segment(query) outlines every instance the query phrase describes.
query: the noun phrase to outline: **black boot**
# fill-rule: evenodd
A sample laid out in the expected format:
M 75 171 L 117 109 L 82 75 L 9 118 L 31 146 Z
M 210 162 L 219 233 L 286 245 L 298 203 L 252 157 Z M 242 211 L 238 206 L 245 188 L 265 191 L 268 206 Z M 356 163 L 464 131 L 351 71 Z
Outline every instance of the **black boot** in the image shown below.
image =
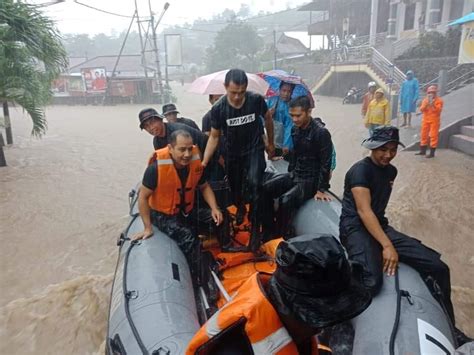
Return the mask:
M 241 225 L 243 223 L 245 216 L 247 212 L 245 204 L 241 204 L 243 205 L 238 206 L 236 216 L 236 223 L 237 225 Z
M 434 158 L 435 156 L 435 152 L 436 148 L 430 148 L 430 152 L 429 155 L 426 156 L 426 158 Z
M 426 155 L 427 147 L 428 146 L 421 146 L 420 144 L 420 151 L 414 155 Z

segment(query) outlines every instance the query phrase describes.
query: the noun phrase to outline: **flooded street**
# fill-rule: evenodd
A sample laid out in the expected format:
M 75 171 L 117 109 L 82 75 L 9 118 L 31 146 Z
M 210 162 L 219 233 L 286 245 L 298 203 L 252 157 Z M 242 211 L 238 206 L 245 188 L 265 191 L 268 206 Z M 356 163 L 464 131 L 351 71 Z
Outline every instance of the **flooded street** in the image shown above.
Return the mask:
M 122 105 L 118 106 L 50 106 L 47 111 L 49 129 L 45 138 L 38 140 L 30 137 L 31 121 L 18 107 L 11 110 L 15 144 L 5 150 L 8 167 L 0 169 L 0 237 L 2 242 L 0 284 L 0 354 L 99 354 L 105 336 L 109 294 L 118 250 L 115 241 L 126 224 L 128 209 L 128 192 L 142 176 L 147 158 L 152 150 L 152 137 L 139 130 L 137 114 L 145 105 Z M 394 226 L 440 251 L 451 268 L 455 307 L 459 326 L 470 335 L 474 334 L 474 249 L 472 241 L 474 225 L 474 159 L 452 151 L 440 150 L 436 158 L 429 160 L 414 156 L 412 152 L 401 152 L 394 162 L 399 170 L 388 216 Z M 331 133 L 337 150 L 337 165 L 332 182 L 333 192 L 341 195 L 344 175 L 350 165 L 367 153 L 359 144 L 366 132 L 361 122 L 359 105 L 341 105 L 341 99 L 319 97 L 314 116 L 322 117 Z M 176 86 L 177 104 L 182 116 L 194 118 L 199 125 L 209 107 L 207 97 L 185 93 L 182 86 Z

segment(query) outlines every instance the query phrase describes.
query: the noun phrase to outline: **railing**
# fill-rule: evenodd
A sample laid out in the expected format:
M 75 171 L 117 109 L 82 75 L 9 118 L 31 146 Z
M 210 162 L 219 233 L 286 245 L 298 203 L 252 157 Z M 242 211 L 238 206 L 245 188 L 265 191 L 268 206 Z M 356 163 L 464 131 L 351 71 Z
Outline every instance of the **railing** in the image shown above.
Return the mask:
M 400 85 L 406 78 L 405 74 L 399 69 L 389 60 L 378 51 L 374 48 L 372 48 L 373 53 L 372 58 L 372 62 L 376 67 L 378 69 L 382 71 L 387 78 L 390 78 L 394 81 L 392 82 Z
M 363 35 L 365 36 L 360 36 L 355 38 L 350 41 L 351 46 L 366 46 L 370 45 L 370 35 Z M 375 45 L 376 47 L 380 45 L 384 44 L 386 38 L 388 34 L 387 32 L 380 32 L 382 33 L 377 33 L 375 39 Z
M 408 37 L 406 38 L 402 38 L 394 42 L 392 46 L 392 51 L 391 55 L 392 59 L 395 59 L 406 52 L 408 50 L 412 48 L 417 45 L 418 45 L 419 41 L 419 37 Z
M 404 81 L 406 77 L 404 73 L 398 69 L 395 65 L 372 46 L 364 45 L 365 46 L 351 47 L 343 46 L 333 51 L 333 64 L 341 63 L 352 64 L 360 64 L 362 63 L 373 66 L 387 83 L 397 84 L 400 85 Z
M 474 66 L 470 66 L 466 71 L 462 71 L 468 64 L 459 64 L 447 71 L 446 75 L 447 75 L 448 82 L 446 86 L 446 93 L 450 91 L 461 83 L 465 82 L 465 81 L 474 76 Z M 424 96 L 427 88 L 431 85 L 437 85 L 439 80 L 439 75 L 433 79 L 427 82 L 420 85 L 420 96 Z M 456 72 L 461 71 L 461 74 Z
M 460 84 L 463 84 L 468 80 L 474 77 L 474 70 L 470 70 L 462 75 L 447 83 L 446 88 L 446 92 L 448 92 L 455 88 Z

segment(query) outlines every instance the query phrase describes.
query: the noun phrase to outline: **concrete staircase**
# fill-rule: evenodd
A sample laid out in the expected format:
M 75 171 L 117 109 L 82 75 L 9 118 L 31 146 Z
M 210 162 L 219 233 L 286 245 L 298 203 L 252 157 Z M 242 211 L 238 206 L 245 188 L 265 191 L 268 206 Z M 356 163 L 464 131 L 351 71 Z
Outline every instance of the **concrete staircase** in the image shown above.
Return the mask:
M 327 71 L 322 74 L 317 81 L 316 85 L 312 88 L 312 92 L 316 94 L 321 89 L 334 73 L 347 73 L 364 72 L 383 89 L 387 92 L 392 91 L 398 91 L 401 84 L 405 79 L 405 74 L 401 71 L 375 48 L 367 45 L 355 47 L 347 47 L 339 48 L 333 51 L 333 55 L 332 62 Z
M 460 151 L 464 153 L 469 155 L 474 156 L 474 122 L 472 122 L 474 119 L 471 119 L 471 125 L 467 125 L 461 126 L 460 130 L 460 134 L 456 134 L 452 135 L 449 139 L 449 148 Z

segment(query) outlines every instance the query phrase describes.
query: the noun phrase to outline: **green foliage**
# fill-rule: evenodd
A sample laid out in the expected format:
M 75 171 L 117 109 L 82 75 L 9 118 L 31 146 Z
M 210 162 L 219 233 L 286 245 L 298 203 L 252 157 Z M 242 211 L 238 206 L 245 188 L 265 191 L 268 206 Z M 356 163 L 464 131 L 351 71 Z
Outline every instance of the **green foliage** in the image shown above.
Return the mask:
M 434 58 L 458 56 L 461 34 L 460 28 L 451 28 L 444 34 L 435 31 L 423 33 L 420 37 L 418 45 L 410 49 L 397 58 L 398 59 L 427 58 Z
M 47 125 L 43 110 L 43 106 L 47 104 L 52 95 L 50 89 L 51 83 L 67 66 L 67 56 L 53 22 L 42 14 L 35 6 L 21 2 L 15 2 L 11 0 L 2 0 L 0 8 L 0 101 L 14 101 L 25 109 L 31 117 L 33 122 L 32 134 L 39 136 L 46 131 Z
M 258 35 L 255 29 L 251 26 L 247 24 L 238 22 L 228 24 L 223 30 L 221 30 L 217 35 L 212 46 L 208 48 L 206 62 L 208 70 L 212 72 L 231 68 L 238 67 L 251 72 L 258 70 L 258 54 L 263 48 L 263 41 Z

